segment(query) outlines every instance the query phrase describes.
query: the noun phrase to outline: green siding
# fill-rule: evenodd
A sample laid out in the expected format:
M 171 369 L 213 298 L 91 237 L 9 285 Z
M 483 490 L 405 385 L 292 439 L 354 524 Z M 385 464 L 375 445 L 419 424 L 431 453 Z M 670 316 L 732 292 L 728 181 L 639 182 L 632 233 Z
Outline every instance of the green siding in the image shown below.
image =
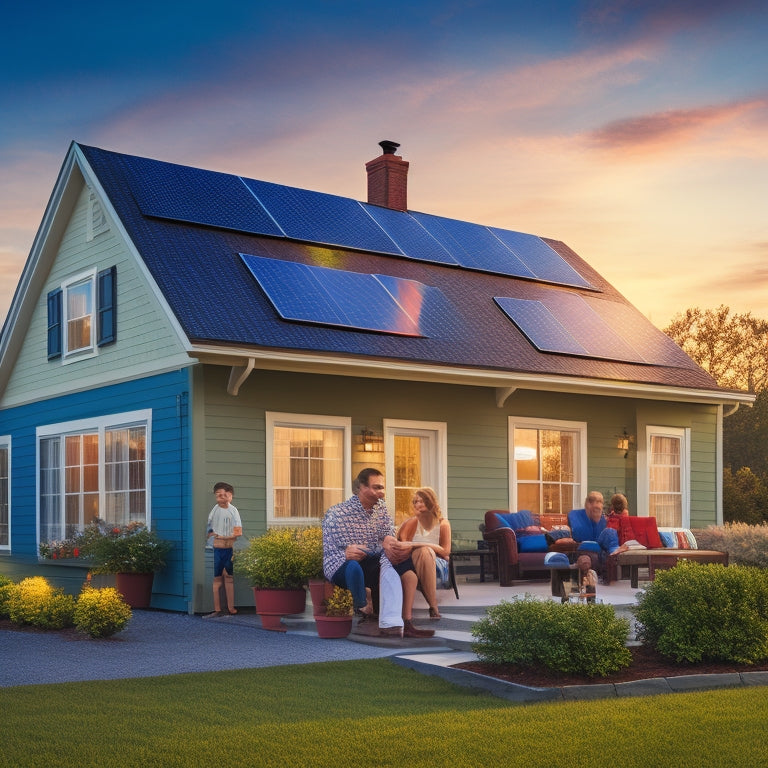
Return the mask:
M 229 369 L 206 367 L 199 379 L 203 404 L 199 410 L 202 458 L 199 493 L 205 501 L 200 507 L 200 517 L 214 504 L 210 490 L 216 480 L 227 479 L 236 486 L 236 504 L 241 511 L 246 535 L 256 535 L 266 528 L 265 411 L 274 411 L 351 417 L 355 435 L 364 425 L 380 431 L 383 418 L 447 423 L 448 499 L 442 500 L 449 511 L 455 542 L 469 544 L 480 538 L 479 527 L 488 509 L 509 507 L 508 416 L 587 422 L 588 477 L 583 490 L 599 489 L 607 496 L 619 490 L 627 495 L 633 510 L 637 501 L 637 445 L 632 446 L 626 459 L 615 443 L 624 429 L 637 436 L 639 422 L 691 428 L 691 490 L 692 522 L 714 522 L 716 506 L 715 485 L 716 408 L 681 404 L 658 404 L 626 398 L 607 398 L 527 391 L 516 391 L 500 409 L 496 406 L 494 389 L 488 388 L 261 371 L 254 371 L 235 398 L 226 393 Z M 352 456 L 356 466 L 362 466 L 363 456 Z

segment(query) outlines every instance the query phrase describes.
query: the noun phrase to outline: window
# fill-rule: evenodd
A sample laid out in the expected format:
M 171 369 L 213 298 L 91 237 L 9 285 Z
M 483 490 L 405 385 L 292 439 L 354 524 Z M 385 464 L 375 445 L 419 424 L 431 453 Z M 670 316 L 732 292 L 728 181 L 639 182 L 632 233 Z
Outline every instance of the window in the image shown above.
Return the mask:
M 100 418 L 89 424 L 73 423 L 38 428 L 39 518 L 40 541 L 47 542 L 70 537 L 98 518 L 116 526 L 139 520 L 149 525 L 147 499 L 150 415 L 148 411 Z
M 75 277 L 49 293 L 47 297 L 48 324 L 47 333 L 48 359 L 76 359 L 93 354 L 96 347 L 116 342 L 116 266 L 97 272 L 93 272 Z
M 658 527 L 689 527 L 688 497 L 688 477 L 687 434 L 685 429 L 657 427 L 647 427 L 648 516 L 656 517 Z
M 268 412 L 266 416 L 267 436 L 267 522 L 274 524 L 314 523 L 319 521 L 327 509 L 344 500 L 350 469 L 350 419 L 341 417 L 326 417 Z
M 570 510 L 581 506 L 583 497 L 582 482 L 586 475 L 586 424 L 581 422 L 542 421 L 512 417 L 510 421 L 510 441 L 511 469 L 510 506 L 514 511 L 525 509 L 535 513 L 552 513 L 567 514 Z
M 10 549 L 10 437 L 0 437 L 0 549 Z

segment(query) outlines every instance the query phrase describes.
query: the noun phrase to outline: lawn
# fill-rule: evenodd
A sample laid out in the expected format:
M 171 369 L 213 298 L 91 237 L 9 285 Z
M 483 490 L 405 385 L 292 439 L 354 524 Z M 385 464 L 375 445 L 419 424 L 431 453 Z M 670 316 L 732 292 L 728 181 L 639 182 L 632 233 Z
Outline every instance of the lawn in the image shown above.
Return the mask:
M 382 659 L 314 664 L 127 680 L 0 688 L 0 765 L 17 768 L 152 767 L 241 766 L 362 766 L 471 768 L 514 765 L 551 768 L 643 766 L 709 768 L 768 764 L 768 745 L 763 738 L 768 701 L 768 686 L 648 697 L 520 705 L 457 687 Z

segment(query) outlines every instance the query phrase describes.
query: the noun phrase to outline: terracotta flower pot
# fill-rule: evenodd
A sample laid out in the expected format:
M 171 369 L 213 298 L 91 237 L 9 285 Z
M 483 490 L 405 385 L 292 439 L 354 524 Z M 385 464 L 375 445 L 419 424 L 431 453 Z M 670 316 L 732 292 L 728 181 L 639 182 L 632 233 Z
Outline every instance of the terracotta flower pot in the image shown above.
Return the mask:
M 353 618 L 352 616 L 329 616 L 322 614 L 316 614 L 315 617 L 317 631 L 320 638 L 329 639 L 338 639 L 347 637 L 351 631 Z
M 323 601 L 329 598 L 333 594 L 334 585 L 330 582 L 324 579 L 309 579 L 309 587 L 313 608 L 313 614 L 316 615 L 324 612 L 324 606 Z
M 304 612 L 306 605 L 306 592 L 304 588 L 296 589 L 267 589 L 253 588 L 256 610 L 261 619 L 262 628 L 275 631 L 287 631 L 280 618 L 284 615 L 300 614 Z
M 116 573 L 116 588 L 123 596 L 125 600 L 131 608 L 149 608 L 151 601 L 152 590 L 154 575 L 153 571 L 148 573 Z

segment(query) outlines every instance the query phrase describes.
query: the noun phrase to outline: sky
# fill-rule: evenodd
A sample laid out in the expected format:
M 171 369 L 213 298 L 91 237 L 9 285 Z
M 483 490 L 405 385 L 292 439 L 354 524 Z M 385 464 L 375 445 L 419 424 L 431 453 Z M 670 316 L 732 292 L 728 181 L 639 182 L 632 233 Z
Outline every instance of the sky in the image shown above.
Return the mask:
M 392 0 L 386 4 L 344 0 L 275 3 L 262 0 L 91 2 L 41 0 L 5 8 L 0 49 L 0 324 L 5 317 L 63 161 L 72 142 L 365 200 L 367 192 L 364 164 L 380 154 L 379 140 L 400 142 L 399 155 L 409 162 L 408 202 L 411 209 L 563 240 L 660 328 L 688 307 L 717 308 L 768 319 L 768 5 L 764 0 L 530 0 Z

